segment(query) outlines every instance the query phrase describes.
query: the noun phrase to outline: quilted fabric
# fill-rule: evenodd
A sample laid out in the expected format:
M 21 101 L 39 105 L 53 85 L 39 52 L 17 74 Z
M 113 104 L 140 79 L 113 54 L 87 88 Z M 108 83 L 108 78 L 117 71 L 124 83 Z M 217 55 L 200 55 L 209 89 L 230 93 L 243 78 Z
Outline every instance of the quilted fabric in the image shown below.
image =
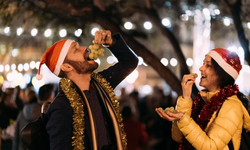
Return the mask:
M 204 132 L 195 121 L 191 117 L 192 100 L 185 100 L 180 96 L 177 103 L 176 110 L 181 112 L 185 112 L 182 118 L 178 121 L 173 121 L 172 134 L 172 138 L 176 141 L 180 143 L 183 136 L 192 144 L 195 149 L 200 150 L 229 150 L 227 145 L 232 138 L 233 145 L 235 150 L 238 150 L 240 146 L 242 127 L 244 127 L 248 133 L 250 130 L 250 117 L 247 111 L 235 94 L 234 96 L 230 97 L 226 100 L 222 106 L 220 111 L 217 117 L 215 111 L 213 115 Z M 217 92 L 207 92 L 201 91 L 202 99 L 206 102 Z

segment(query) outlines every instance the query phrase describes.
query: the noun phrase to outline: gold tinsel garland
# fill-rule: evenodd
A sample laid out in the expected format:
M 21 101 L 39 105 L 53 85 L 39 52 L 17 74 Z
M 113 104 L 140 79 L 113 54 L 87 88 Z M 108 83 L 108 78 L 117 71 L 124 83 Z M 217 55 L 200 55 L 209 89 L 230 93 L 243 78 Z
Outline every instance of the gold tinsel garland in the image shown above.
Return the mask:
M 63 78 L 60 81 L 60 86 L 67 98 L 68 98 L 74 113 L 73 116 L 73 135 L 72 139 L 73 139 L 72 145 L 74 148 L 74 150 L 83 150 L 85 149 L 84 144 L 84 129 L 85 125 L 84 114 L 83 104 L 82 104 L 80 96 L 72 86 L 73 86 L 72 82 L 69 79 Z M 98 74 L 93 72 L 92 77 L 96 79 L 96 81 L 100 83 L 109 96 L 111 100 L 113 106 L 115 110 L 115 113 L 117 117 L 119 126 L 121 133 L 122 138 L 122 142 L 124 149 L 125 150 L 127 149 L 127 142 L 126 135 L 124 129 L 123 121 L 122 117 L 120 113 L 119 103 L 117 99 L 113 89 L 109 84 L 105 78 Z
M 125 150 L 127 149 L 127 143 L 126 134 L 124 128 L 122 114 L 121 116 L 120 110 L 119 103 L 117 99 L 113 89 L 110 85 L 108 81 L 99 74 L 93 72 L 92 75 L 93 78 L 96 79 L 97 82 L 101 84 L 101 85 L 107 93 L 109 96 L 111 100 L 113 106 L 115 110 L 115 113 L 117 117 L 119 126 L 121 133 L 122 142 L 124 149 Z
M 74 148 L 74 150 L 83 150 L 85 149 L 84 144 L 84 129 L 85 125 L 84 118 L 84 111 L 80 96 L 72 86 L 73 86 L 73 84 L 69 79 L 63 78 L 60 81 L 60 86 L 69 101 L 71 106 L 73 110 L 73 135 L 72 139 L 73 139 L 72 145 Z

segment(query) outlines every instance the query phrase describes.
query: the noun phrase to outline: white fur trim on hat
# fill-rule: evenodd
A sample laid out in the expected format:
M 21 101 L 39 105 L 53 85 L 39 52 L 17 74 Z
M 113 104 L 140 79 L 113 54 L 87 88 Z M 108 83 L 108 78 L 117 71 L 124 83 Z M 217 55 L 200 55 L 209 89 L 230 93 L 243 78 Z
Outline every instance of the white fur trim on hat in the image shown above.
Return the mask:
M 220 55 L 216 52 L 212 50 L 213 51 L 210 51 L 207 55 L 211 56 L 220 66 L 223 70 L 227 72 L 228 74 L 234 78 L 234 80 L 236 80 L 238 76 L 239 75 L 237 71 L 222 58 L 221 55 Z
M 75 42 L 72 40 L 67 40 L 64 44 L 59 56 L 58 60 L 57 61 L 57 65 L 56 63 L 55 69 L 53 73 L 57 76 L 58 76 L 60 72 L 60 68 L 65 58 L 70 47 L 72 42 Z

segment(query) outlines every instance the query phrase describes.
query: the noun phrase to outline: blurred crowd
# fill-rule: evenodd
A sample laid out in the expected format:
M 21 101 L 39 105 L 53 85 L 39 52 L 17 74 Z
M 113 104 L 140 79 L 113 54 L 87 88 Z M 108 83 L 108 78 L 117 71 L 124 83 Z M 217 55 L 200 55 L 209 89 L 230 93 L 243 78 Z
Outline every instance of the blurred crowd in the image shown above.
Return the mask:
M 164 109 L 167 107 L 175 106 L 177 98 L 170 94 L 166 95 L 162 89 L 157 86 L 153 88 L 153 92 L 149 95 L 140 98 L 138 91 L 134 91 L 127 94 L 124 88 L 121 89 L 121 95 L 119 98 L 120 107 L 122 114 L 124 122 L 125 131 L 127 135 L 128 145 L 128 150 L 164 150 L 168 149 L 173 150 L 177 150 L 179 145 L 178 143 L 172 140 L 171 136 L 171 132 L 172 122 L 167 121 L 159 117 L 159 115 L 155 112 L 155 108 L 159 108 L 160 107 Z
M 172 97 L 171 93 L 168 95 L 164 94 L 163 89 L 156 86 L 151 94 L 141 98 L 137 90 L 127 94 L 124 88 L 121 89 L 121 94 L 118 98 L 120 104 L 120 108 L 123 118 L 124 127 L 128 142 L 128 150 L 155 150 L 172 149 L 170 150 L 178 149 L 178 143 L 174 142 L 171 137 L 171 129 L 172 123 L 159 117 L 155 111 L 155 108 L 161 107 L 163 108 L 175 106 L 177 97 Z M 1 136 L 0 145 L 1 145 L 0 150 L 23 150 L 23 146 L 20 137 L 20 132 L 24 126 L 38 118 L 41 114 L 41 107 L 44 102 L 48 101 L 52 101 L 57 91 L 57 86 L 53 84 L 46 84 L 39 88 L 38 94 L 36 93 L 33 86 L 29 85 L 24 89 L 22 89 L 18 86 L 14 88 L 8 88 L 3 91 L 0 87 L 0 138 Z
M 3 91 L 0 87 L 0 150 L 23 150 L 23 146 L 20 137 L 20 132 L 24 126 L 25 126 L 30 122 L 35 121 L 41 114 L 41 107 L 44 102 L 53 100 L 55 94 L 57 89 L 55 85 L 51 84 L 46 84 L 41 86 L 38 93 L 36 93 L 33 86 L 29 85 L 24 89 L 22 89 L 18 86 L 14 88 L 7 88 Z

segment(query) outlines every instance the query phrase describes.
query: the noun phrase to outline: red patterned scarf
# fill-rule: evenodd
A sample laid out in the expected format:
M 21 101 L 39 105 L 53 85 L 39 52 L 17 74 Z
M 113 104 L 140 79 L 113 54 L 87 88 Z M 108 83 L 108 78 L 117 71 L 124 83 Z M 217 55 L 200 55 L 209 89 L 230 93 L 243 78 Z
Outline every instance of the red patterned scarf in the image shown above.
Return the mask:
M 212 116 L 214 112 L 218 110 L 219 108 L 227 98 L 237 94 L 239 92 L 238 85 L 228 85 L 222 89 L 211 98 L 209 102 L 205 103 L 202 99 L 200 93 L 198 93 L 193 102 L 192 111 L 191 116 L 195 122 L 199 125 L 202 130 L 206 130 L 205 129 Z M 195 148 L 187 141 L 185 137 L 184 137 L 179 147 L 179 150 L 194 150 Z

